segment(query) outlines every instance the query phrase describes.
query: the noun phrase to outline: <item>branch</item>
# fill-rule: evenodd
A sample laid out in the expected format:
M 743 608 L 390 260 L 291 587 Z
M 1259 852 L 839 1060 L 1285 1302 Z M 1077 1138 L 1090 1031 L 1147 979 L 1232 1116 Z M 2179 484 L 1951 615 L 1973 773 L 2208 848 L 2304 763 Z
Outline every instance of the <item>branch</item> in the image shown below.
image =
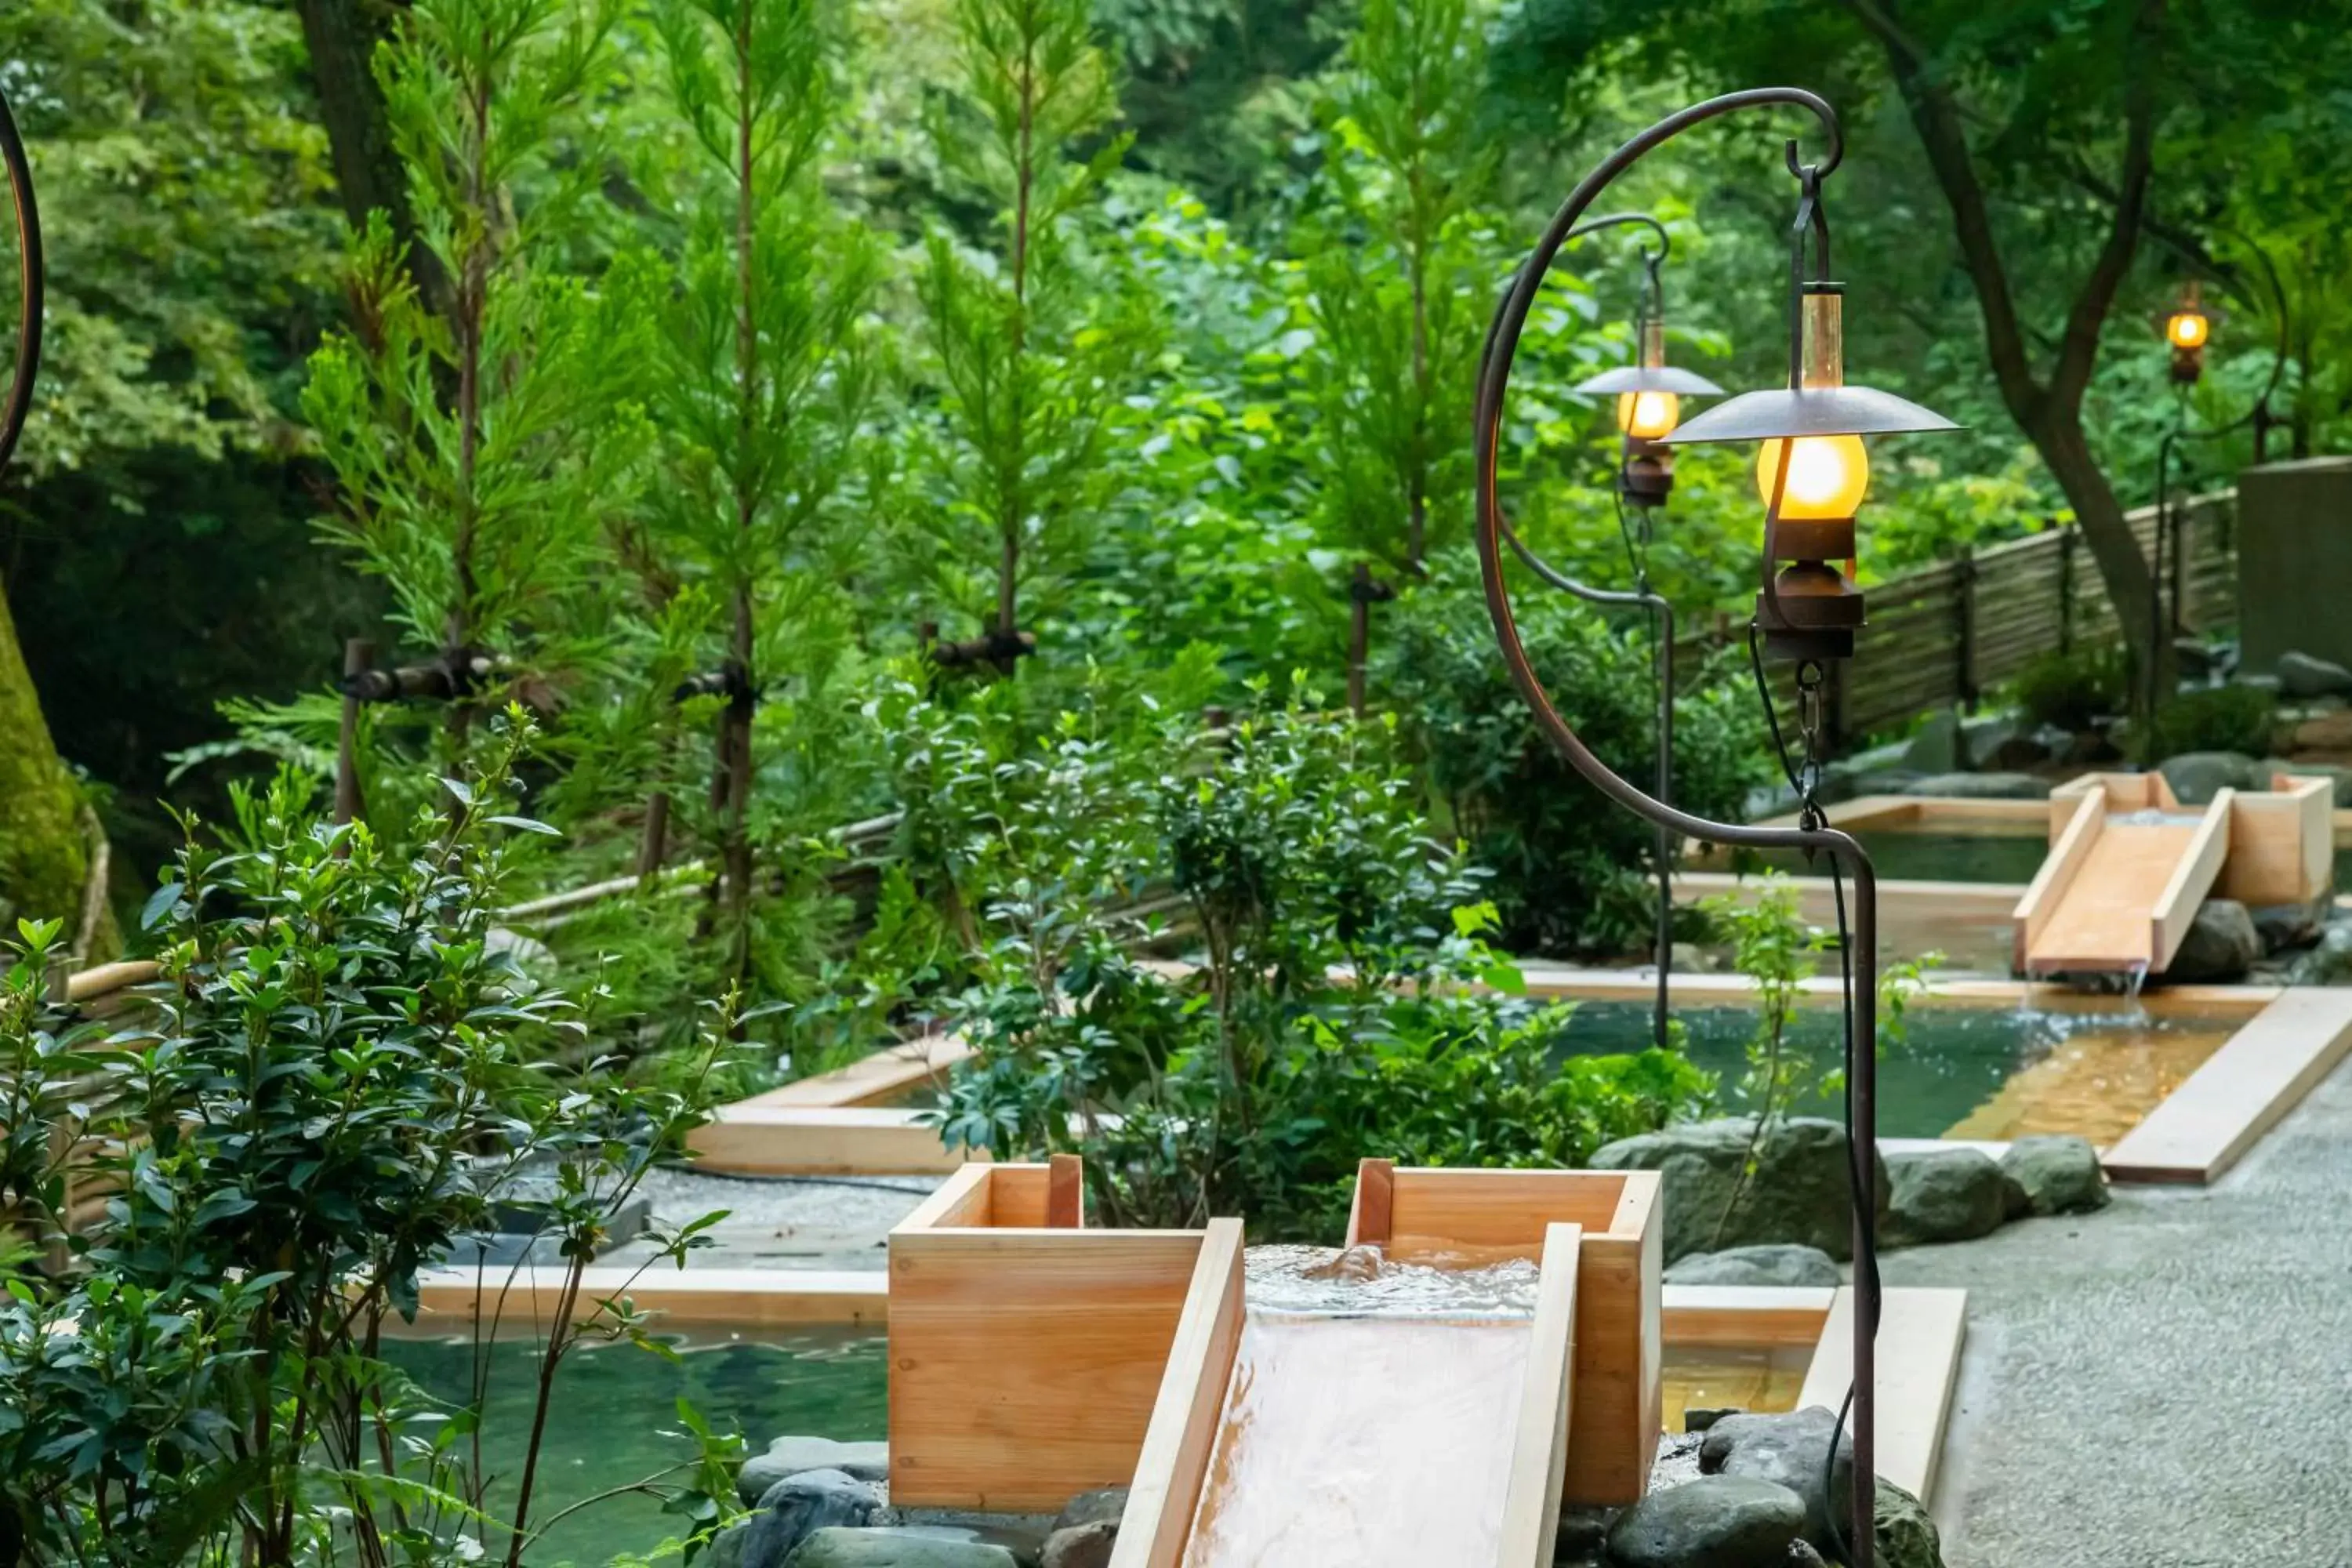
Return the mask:
M 2006 269 L 1993 238 L 1985 193 L 1975 171 L 1958 107 L 1947 88 L 1931 78 L 1928 58 L 1878 0 L 1842 0 L 1843 5 L 1883 46 L 1929 162 L 1951 209 L 1957 245 L 1979 301 L 1990 364 L 2006 405 L 2021 425 L 2031 426 L 2048 394 L 2034 379 Z
M 2070 414 L 2078 408 L 2095 361 L 2102 327 L 2137 250 L 2152 168 L 2156 92 L 2150 48 L 2163 13 L 2164 0 L 2144 0 L 2134 30 L 2136 47 L 2125 65 L 2126 142 L 2116 204 L 2108 236 L 2072 308 L 2049 388 L 2050 400 Z

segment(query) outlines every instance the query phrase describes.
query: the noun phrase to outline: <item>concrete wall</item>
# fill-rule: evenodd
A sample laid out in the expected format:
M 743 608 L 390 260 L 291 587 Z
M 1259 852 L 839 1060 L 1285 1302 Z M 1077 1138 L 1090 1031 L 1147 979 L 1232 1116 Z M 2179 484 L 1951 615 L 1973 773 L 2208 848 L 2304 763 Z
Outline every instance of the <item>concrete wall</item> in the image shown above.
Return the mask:
M 2328 457 L 2246 468 L 2239 477 L 2239 600 L 2243 668 L 2251 672 L 2269 671 L 2283 652 L 2296 650 L 2352 667 L 2352 458 Z

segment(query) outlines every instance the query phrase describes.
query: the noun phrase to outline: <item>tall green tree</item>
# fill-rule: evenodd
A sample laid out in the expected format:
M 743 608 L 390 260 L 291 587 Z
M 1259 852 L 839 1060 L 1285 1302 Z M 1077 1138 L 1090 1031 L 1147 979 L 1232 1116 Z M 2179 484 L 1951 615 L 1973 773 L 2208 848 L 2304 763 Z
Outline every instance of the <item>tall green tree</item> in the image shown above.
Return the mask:
M 1088 0 L 959 0 L 956 11 L 962 84 L 932 129 L 950 198 L 975 202 L 988 216 L 976 243 L 934 225 L 919 288 L 945 426 L 935 463 L 944 504 L 929 523 L 937 580 L 969 610 L 979 611 L 978 574 L 963 569 L 983 549 L 994 561 L 992 604 L 982 614 L 991 635 L 1004 640 L 1021 630 L 1023 588 L 1050 585 L 1077 568 L 1094 507 L 1115 481 L 1104 459 L 1112 424 L 1155 335 L 1147 308 L 1121 286 L 1111 258 L 1088 252 L 1083 220 L 1128 141 L 1105 134 L 1118 110 L 1110 65 L 1092 37 Z
M 1366 0 L 1358 30 L 1344 48 L 1328 106 L 1330 153 L 1325 172 L 1331 206 L 1299 231 L 1320 337 L 1314 372 L 1322 422 L 1323 504 L 1328 531 L 1343 546 L 1417 575 L 1431 550 L 1459 531 L 1466 514 L 1471 479 L 1470 417 L 1473 374 L 1496 278 L 1481 229 L 1485 205 L 1492 199 L 1500 146 L 1474 122 L 1487 68 L 1483 21 L 1468 0 Z
M 2278 80 L 2304 79 L 2335 23 L 2297 6 L 2222 5 L 2205 0 L 2098 0 L 2093 4 L 1987 5 L 1958 0 L 1538 0 L 1514 13 L 1496 74 L 1528 101 L 1582 105 L 1597 83 L 1621 74 L 1715 90 L 1782 81 L 1820 89 L 1844 111 L 1849 158 L 1831 194 L 1843 267 L 1864 298 L 1917 317 L 1922 363 L 1948 366 L 1954 296 L 1975 300 L 1980 357 L 1998 405 L 2025 436 L 2076 518 L 2112 601 L 2126 606 L 2149 603 L 2149 566 L 2125 520 L 2126 486 L 2086 429 L 2085 404 L 2109 322 L 2159 297 L 2137 264 L 2158 206 L 2178 210 L 2230 176 L 2213 152 L 2279 102 Z M 2124 630 L 2141 658 L 2168 662 L 2169 649 L 2143 615 L 2125 615 Z M 1924 248 L 1919 189 L 1938 196 L 1949 249 Z M 1904 278 L 1909 297 L 1887 301 L 1886 278 Z
M 394 142 L 407 170 L 416 241 L 451 281 L 446 313 L 421 295 L 389 217 L 376 211 L 353 247 L 348 278 L 355 325 L 329 338 L 314 357 L 303 404 L 340 482 L 339 506 L 323 531 L 390 585 L 399 622 L 425 646 L 528 658 L 561 637 L 600 554 L 606 517 L 641 425 L 630 398 L 643 359 L 644 277 L 624 267 L 590 279 L 562 268 L 568 227 L 602 173 L 581 112 L 606 77 L 616 0 L 420 0 L 376 60 Z
M 725 660 L 737 689 L 722 721 L 721 865 L 733 974 L 749 968 L 754 694 L 794 661 L 798 608 L 835 591 L 831 566 L 844 542 L 835 512 L 845 485 L 853 479 L 876 368 L 860 324 L 879 269 L 875 244 L 833 213 L 817 176 L 839 106 L 834 67 L 845 24 L 833 0 L 660 0 L 654 12 L 673 109 L 690 134 L 691 165 L 681 177 L 692 225 L 664 323 L 656 387 L 664 457 L 654 505 L 662 541 L 723 603 Z

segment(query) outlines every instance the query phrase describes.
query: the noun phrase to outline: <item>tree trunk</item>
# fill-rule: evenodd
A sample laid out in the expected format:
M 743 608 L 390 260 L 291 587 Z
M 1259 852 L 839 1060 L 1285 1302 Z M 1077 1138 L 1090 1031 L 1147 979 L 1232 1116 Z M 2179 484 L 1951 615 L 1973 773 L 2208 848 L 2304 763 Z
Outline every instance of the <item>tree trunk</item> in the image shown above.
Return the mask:
M 2126 641 L 2139 657 L 2155 658 L 2158 692 L 2168 690 L 2173 658 L 2169 642 L 2151 622 L 2152 565 L 2127 521 L 2123 506 L 2090 449 L 2079 418 L 2052 419 L 2027 424 L 2026 432 L 2071 505 L 2115 609 Z
M 81 820 L 82 796 L 72 775 L 58 755 L 28 671 L 22 658 L 4 592 L 0 594 L 0 915 L 12 933 L 17 918 L 55 919 L 65 921 L 67 942 L 73 939 L 81 910 L 89 858 Z
M 354 228 L 363 228 L 371 211 L 383 210 L 407 252 L 410 271 L 426 302 L 445 312 L 448 297 L 447 279 L 436 257 L 416 245 L 404 171 L 392 143 L 382 91 L 373 70 L 373 55 L 395 14 L 406 9 L 404 0 L 296 0 L 342 205 Z

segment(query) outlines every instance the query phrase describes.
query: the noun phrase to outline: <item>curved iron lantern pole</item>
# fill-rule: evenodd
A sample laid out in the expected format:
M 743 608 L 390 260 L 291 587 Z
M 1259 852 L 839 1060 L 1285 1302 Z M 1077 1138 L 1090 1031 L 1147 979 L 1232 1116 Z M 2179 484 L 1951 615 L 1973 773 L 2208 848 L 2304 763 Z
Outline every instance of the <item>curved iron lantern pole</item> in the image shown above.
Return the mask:
M 2175 451 L 2180 442 L 2221 439 L 2252 426 L 2256 432 L 2258 452 L 2270 418 L 2270 401 L 2280 384 L 2290 350 L 2289 310 L 2282 281 L 2271 258 L 2258 244 L 2246 242 L 2259 262 L 2273 302 L 2278 325 L 2273 361 L 2263 387 L 2246 412 L 2224 426 L 2194 430 L 2186 427 L 2186 385 L 2180 417 L 2160 441 L 2158 461 L 2148 613 L 2150 642 L 2144 691 L 2143 758 L 2154 762 L 2156 717 L 2162 695 L 2160 680 L 2162 642 L 2179 629 L 2181 594 L 2175 592 L 2168 617 L 2164 605 L 2167 537 L 2173 521 L 2170 496 Z M 2175 540 L 2176 569 L 2186 546 Z M 2198 344 L 2196 365 L 2201 374 L 2203 343 Z
M 1769 479 L 1756 630 L 1775 656 L 1812 662 L 1850 654 L 1862 598 L 1827 562 L 1851 554 L 1852 519 L 1798 514 L 1783 521 L 1801 438 L 1953 427 L 1940 416 L 1885 394 L 1843 386 L 1838 351 L 1837 285 L 1826 281 L 1828 227 L 1819 204 L 1820 181 L 1842 161 L 1842 136 L 1835 113 L 1822 98 L 1797 88 L 1765 88 L 1727 94 L 1684 109 L 1641 132 L 1586 174 L 1551 221 L 1508 290 L 1477 388 L 1474 431 L 1477 542 L 1486 596 L 1503 659 L 1541 731 L 1581 776 L 1619 805 L 1674 833 L 1738 846 L 1823 853 L 1854 883 L 1853 920 L 1844 960 L 1847 989 L 1849 1169 L 1853 1183 L 1855 1286 L 1851 1402 L 1854 1476 L 1847 1556 L 1857 1568 L 1869 1568 L 1874 1555 L 1874 1337 L 1881 1295 L 1875 1263 L 1876 891 L 1873 863 L 1853 836 L 1824 826 L 1810 796 L 1801 826 L 1774 827 L 1710 821 L 1646 795 L 1595 756 L 1556 707 L 1530 664 L 1514 616 L 1501 555 L 1506 526 L 1497 493 L 1498 445 L 1510 366 L 1539 281 L 1570 233 L 1610 184 L 1647 153 L 1692 127 L 1733 111 L 1767 107 L 1800 107 L 1818 119 L 1829 143 L 1821 164 L 1799 164 L 1795 142 L 1787 143 L 1786 160 L 1802 192 L 1790 257 L 1789 382 L 1786 391 L 1749 393 L 1708 411 L 1665 439 L 1779 441 L 1778 462 Z M 1810 237 L 1817 269 L 1808 278 L 1804 257 Z M 1807 354 L 1808 327 L 1823 371 Z
M 15 366 L 5 405 L 0 407 L 0 468 L 5 468 L 29 414 L 40 354 L 44 302 L 45 268 L 37 203 L 24 143 L 5 94 L 0 94 L 0 163 L 5 166 L 19 244 L 20 298 L 19 328 Z
M 1634 563 L 1637 583 L 1632 591 L 1608 590 L 1582 583 L 1554 567 L 1528 546 L 1497 507 L 1497 521 L 1502 537 L 1528 569 L 1552 587 L 1595 605 L 1640 608 L 1653 619 L 1657 638 L 1653 666 L 1657 689 L 1654 753 L 1656 799 L 1670 803 L 1673 797 L 1675 616 L 1672 603 L 1651 587 L 1639 560 Z M 1657 887 L 1654 944 L 1657 977 L 1654 1010 L 1654 1040 L 1660 1049 L 1669 1046 L 1673 900 L 1672 879 L 1676 835 L 1662 823 L 1656 826 L 1654 847 Z M 1663 288 L 1659 268 L 1671 253 L 1671 239 L 1664 225 L 1650 214 L 1623 211 L 1583 220 L 1562 237 L 1561 245 L 1617 226 L 1643 226 L 1654 234 L 1657 247 L 1642 251 L 1648 277 L 1643 312 L 1636 320 L 1636 372 L 1646 351 L 1648 323 L 1663 318 Z M 1496 338 L 1510 300 L 1507 289 L 1497 303 L 1482 349 L 1477 375 L 1483 385 L 1494 353 Z M 1638 451 L 1654 447 L 1628 434 L 1621 464 L 1621 508 Z M 1720 395 L 1721 388 L 1685 372 L 1681 388 L 1700 395 Z M 1644 508 L 1664 502 L 1664 489 L 1654 483 L 1643 492 Z M 1587 384 L 1577 390 L 1604 392 L 1612 388 Z

